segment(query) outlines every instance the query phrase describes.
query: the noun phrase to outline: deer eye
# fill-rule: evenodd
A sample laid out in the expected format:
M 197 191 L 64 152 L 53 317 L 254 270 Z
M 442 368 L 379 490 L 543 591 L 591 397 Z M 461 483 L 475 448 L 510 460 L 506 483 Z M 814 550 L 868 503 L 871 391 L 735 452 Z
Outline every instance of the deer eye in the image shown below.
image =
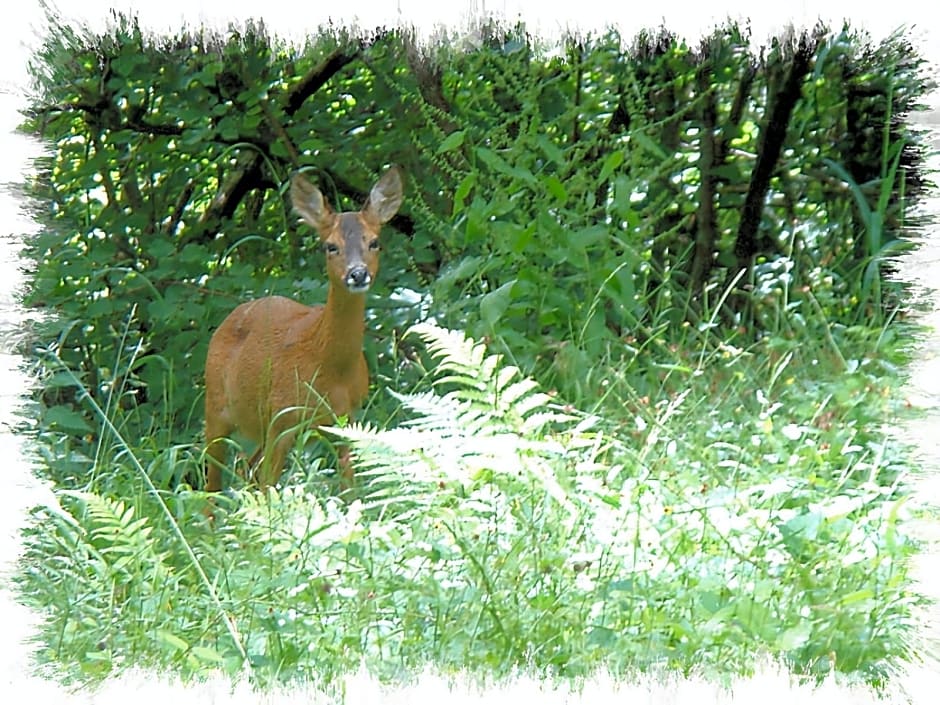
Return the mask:
M 328 242 L 324 244 L 324 251 L 329 255 L 335 255 L 339 253 L 339 246 L 332 242 Z
M 380 249 L 380 244 L 378 238 L 374 238 L 369 242 L 368 246 L 369 250 L 376 251 Z

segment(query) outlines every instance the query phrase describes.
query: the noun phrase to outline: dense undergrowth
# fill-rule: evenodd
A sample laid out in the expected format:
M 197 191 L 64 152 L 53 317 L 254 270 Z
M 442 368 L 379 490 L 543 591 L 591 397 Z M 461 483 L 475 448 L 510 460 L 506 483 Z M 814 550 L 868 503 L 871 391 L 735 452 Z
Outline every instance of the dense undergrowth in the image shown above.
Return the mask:
M 385 432 L 355 425 L 336 431 L 359 446 L 361 496 L 348 504 L 324 491 L 321 482 L 294 483 L 268 496 L 240 489 L 213 531 L 201 521 L 202 496 L 184 487 L 155 494 L 122 456 L 135 453 L 148 470 L 168 460 L 159 453 L 124 447 L 99 465 L 109 481 L 59 493 L 61 508 L 40 508 L 24 575 L 32 601 L 53 611 L 42 655 L 76 677 L 103 676 L 122 663 L 169 664 L 192 676 L 220 666 L 238 673 L 246 662 L 259 681 L 301 678 L 321 683 L 364 664 L 384 677 L 401 676 L 429 662 L 445 669 L 479 668 L 498 675 L 525 666 L 564 676 L 586 675 L 603 666 L 621 674 L 656 666 L 718 674 L 749 672 L 768 651 L 799 670 L 824 675 L 833 667 L 880 682 L 909 651 L 914 603 L 903 560 L 916 548 L 905 531 L 904 456 L 883 423 L 896 417 L 897 342 L 845 338 L 842 349 L 851 371 L 802 358 L 806 351 L 716 349 L 702 361 L 675 359 L 658 400 L 627 401 L 622 413 L 584 414 L 562 405 L 455 333 L 424 326 L 418 331 L 436 347 L 435 377 L 447 379 L 447 391 L 424 391 L 400 399 L 407 422 Z
M 717 31 L 694 49 L 665 32 L 640 36 L 629 49 L 614 35 L 568 41 L 547 51 L 519 30 L 486 27 L 479 47 L 422 54 L 405 34 L 380 33 L 367 41 L 327 32 L 302 50 L 283 46 L 253 27 L 220 39 L 192 33 L 152 42 L 130 21 L 120 20 L 111 34 L 98 38 L 56 24 L 36 60 L 37 98 L 27 126 L 55 147 L 31 191 L 47 205 L 46 231 L 31 244 L 36 266 L 28 304 L 53 310 L 32 352 L 42 384 L 35 429 L 42 474 L 53 482 L 57 505 L 36 507 L 19 576 L 23 598 L 46 616 L 36 653 L 47 672 L 71 682 L 99 679 L 134 663 L 199 677 L 217 669 L 264 684 L 303 679 L 326 685 L 363 664 L 381 677 L 404 678 L 426 664 L 498 677 L 520 668 L 559 677 L 663 669 L 719 677 L 749 672 L 768 654 L 815 678 L 835 671 L 881 685 L 912 651 L 914 595 L 904 562 L 917 548 L 908 531 L 907 453 L 890 432 L 905 408 L 898 394 L 912 332 L 902 287 L 885 277 L 892 254 L 909 247 L 910 206 L 922 187 L 917 136 L 900 120 L 926 88 L 919 60 L 899 36 L 875 48 L 847 29 L 781 37 L 758 60 L 736 26 Z M 358 487 L 339 498 L 324 442 L 294 454 L 280 489 L 263 495 L 233 478 L 212 525 L 202 515 L 201 366 L 209 331 L 238 300 L 269 290 L 322 301 L 322 261 L 288 216 L 282 194 L 288 170 L 314 164 L 340 203 L 361 202 L 360 186 L 386 160 L 402 163 L 411 178 L 368 312 L 373 391 L 361 416 L 330 431 L 356 448 Z

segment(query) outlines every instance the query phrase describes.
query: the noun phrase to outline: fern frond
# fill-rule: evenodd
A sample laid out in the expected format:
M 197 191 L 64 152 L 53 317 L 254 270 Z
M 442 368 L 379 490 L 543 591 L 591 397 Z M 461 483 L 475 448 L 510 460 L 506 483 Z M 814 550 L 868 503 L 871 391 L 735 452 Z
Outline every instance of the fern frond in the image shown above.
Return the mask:
M 518 368 L 510 365 L 497 369 L 494 364 L 495 377 L 494 382 L 494 388 L 497 394 L 504 394 L 506 389 L 514 379 L 521 374 Z M 494 362 L 498 361 L 498 356 L 491 356 Z M 529 380 L 533 386 L 536 384 L 533 380 Z M 485 375 L 488 377 L 491 375 Z
M 431 323 L 422 323 L 411 328 L 424 342 L 428 350 L 438 361 L 434 385 L 453 384 L 456 388 L 439 398 L 467 402 L 470 406 L 465 406 L 463 413 L 468 414 L 471 406 L 486 409 L 489 417 L 514 426 L 514 419 L 520 419 L 547 405 L 551 398 L 537 390 L 538 384 L 532 379 L 523 377 L 519 369 L 511 365 L 501 365 L 502 357 L 498 355 L 485 355 L 485 344 L 472 341 L 460 332 L 441 328 Z
M 412 394 L 391 393 L 407 412 L 408 419 L 397 428 L 382 430 L 355 424 L 342 428 L 334 428 L 329 431 L 355 445 L 357 470 L 360 476 L 426 485 L 429 498 L 442 483 L 469 488 L 482 480 L 500 482 L 528 478 L 537 482 L 546 494 L 567 507 L 567 495 L 559 479 L 559 471 L 573 466 L 569 459 L 571 446 L 586 447 L 584 443 L 572 444 L 571 431 L 578 417 L 553 408 L 551 398 L 539 390 L 536 382 L 523 376 L 516 366 L 502 364 L 500 355 L 487 355 L 483 344 L 472 341 L 463 334 L 425 322 L 409 329 L 421 338 L 436 363 L 433 390 Z M 453 387 L 444 393 L 436 391 L 444 383 Z M 419 501 L 414 489 L 406 495 L 413 501 Z M 389 501 L 394 500 L 394 491 L 384 491 Z M 382 487 L 376 484 L 375 493 L 383 493 Z
M 533 434 L 541 431 L 548 426 L 569 423 L 577 419 L 574 416 L 553 411 L 543 411 L 526 415 L 520 427 L 528 434 Z
M 135 508 L 123 502 L 89 492 L 73 491 L 64 491 L 60 494 L 81 500 L 91 521 L 87 531 L 92 540 L 110 545 L 109 550 L 119 552 L 135 549 L 142 544 L 146 545 L 152 529 L 145 517 L 134 520 Z
M 548 404 L 551 398 L 542 393 L 537 393 L 538 385 L 534 380 L 527 378 L 501 388 L 499 395 L 499 401 L 502 406 L 513 409 L 515 413 L 524 416 L 531 411 L 537 408 L 541 408 Z
M 401 403 L 404 408 L 411 412 L 414 416 L 404 422 L 406 426 L 419 429 L 430 430 L 436 430 L 445 435 L 453 435 L 458 431 L 460 414 L 463 402 L 452 396 L 443 397 L 432 392 L 427 392 L 411 395 L 403 395 L 392 392 L 393 396 Z
M 460 332 L 442 328 L 430 322 L 414 324 L 405 335 L 414 334 L 422 340 L 428 351 L 437 361 L 437 372 L 451 372 L 453 377 L 441 376 L 436 383 L 454 382 L 458 384 L 473 386 L 480 378 L 480 372 L 486 361 L 486 346 L 469 339 Z M 489 376 L 484 369 L 484 377 Z
M 165 561 L 166 556 L 157 550 L 151 538 L 152 528 L 146 516 L 136 517 L 135 507 L 124 502 L 90 492 L 64 490 L 59 494 L 79 501 L 84 511 L 80 516 L 72 515 L 82 532 L 72 538 L 84 541 L 92 552 L 103 564 L 96 567 L 99 573 L 119 582 L 132 581 L 138 585 L 149 585 L 147 592 L 163 590 L 170 570 Z

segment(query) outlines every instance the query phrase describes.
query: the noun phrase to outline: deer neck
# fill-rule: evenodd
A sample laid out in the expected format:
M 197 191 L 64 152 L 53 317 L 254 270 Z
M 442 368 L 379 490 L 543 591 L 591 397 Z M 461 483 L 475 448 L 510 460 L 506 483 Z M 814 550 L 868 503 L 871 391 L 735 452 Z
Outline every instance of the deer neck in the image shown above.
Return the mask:
M 365 293 L 355 294 L 340 286 L 330 284 L 327 300 L 322 316 L 319 328 L 323 340 L 327 342 L 326 351 L 332 366 L 344 367 L 358 361 L 362 353 L 365 324 Z

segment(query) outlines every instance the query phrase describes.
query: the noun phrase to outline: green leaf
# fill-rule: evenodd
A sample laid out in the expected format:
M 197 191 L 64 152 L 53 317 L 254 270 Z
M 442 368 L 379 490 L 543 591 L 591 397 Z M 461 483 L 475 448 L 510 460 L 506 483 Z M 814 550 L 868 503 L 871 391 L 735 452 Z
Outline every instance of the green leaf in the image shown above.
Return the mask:
M 560 203 L 566 202 L 568 197 L 567 191 L 561 181 L 555 175 L 550 175 L 545 180 L 545 185 L 548 190 L 556 199 Z
M 844 607 L 856 603 L 871 600 L 876 596 L 871 588 L 865 588 L 854 591 L 842 597 L 838 602 L 839 606 Z
M 599 178 L 601 182 L 606 181 L 611 175 L 624 161 L 624 152 L 618 149 L 607 156 L 602 167 Z
M 454 201 L 453 214 L 455 215 L 462 211 L 465 207 L 465 201 L 476 182 L 476 172 L 472 172 L 463 178 L 454 193 Z
M 586 249 L 603 241 L 609 233 L 609 231 L 606 225 L 593 225 L 576 231 L 572 236 L 572 241 L 582 248 Z
M 43 387 L 47 389 L 66 388 L 78 386 L 73 373 L 64 371 L 57 371 L 45 380 L 44 381 Z
M 559 165 L 565 165 L 565 152 L 542 133 L 535 138 L 537 143 L 547 158 L 551 161 Z
M 436 151 L 437 154 L 441 154 L 455 150 L 464 143 L 465 136 L 465 132 L 461 130 L 462 131 L 456 131 L 447 136 Z
M 518 254 L 523 253 L 528 247 L 532 241 L 536 231 L 536 225 L 533 223 L 526 227 L 522 227 L 515 225 L 507 229 L 507 234 L 511 250 Z
M 150 301 L 146 306 L 147 314 L 152 320 L 164 321 L 173 320 L 177 311 L 177 306 L 163 298 Z
M 480 311 L 482 320 L 491 328 L 495 328 L 497 323 L 507 310 L 512 300 L 512 289 L 516 280 L 512 280 L 483 296 L 480 302 Z
M 176 247 L 167 237 L 150 237 L 147 243 L 147 251 L 149 255 L 158 260 L 169 259 L 175 253 Z
M 492 169 L 505 175 L 522 180 L 533 185 L 537 183 L 536 177 L 528 170 L 515 166 L 509 164 L 494 151 L 483 147 L 477 147 L 476 152 L 477 156 L 488 166 Z
M 192 646 L 191 653 L 201 661 L 213 663 L 221 663 L 225 660 L 216 650 L 203 646 Z
M 776 648 L 782 651 L 792 651 L 802 647 L 809 641 L 812 634 L 812 624 L 806 621 L 783 631 L 776 640 Z
M 829 158 L 823 158 L 823 162 L 841 179 L 846 183 L 850 190 L 856 203 L 858 209 L 867 228 L 871 221 L 872 217 L 872 212 L 862 188 L 857 184 L 849 172 L 840 164 Z
M 614 180 L 614 199 L 613 204 L 618 217 L 630 224 L 633 207 L 632 199 L 634 192 L 633 183 L 624 176 L 617 176 Z
M 43 415 L 45 423 L 60 430 L 70 433 L 81 434 L 85 434 L 91 432 L 92 428 L 83 415 L 68 406 L 62 405 L 58 405 L 46 409 Z
M 631 140 L 636 142 L 642 148 L 646 151 L 651 153 L 655 158 L 662 160 L 666 160 L 669 156 L 661 146 L 647 135 L 641 132 L 638 132 L 631 135 Z
M 476 256 L 467 256 L 453 263 L 449 264 L 442 270 L 437 279 L 438 284 L 455 285 L 458 283 L 478 276 L 483 266 L 483 258 Z
M 157 632 L 157 640 L 175 651 L 185 651 L 189 649 L 189 644 L 184 640 L 178 636 L 166 630 L 160 629 Z

